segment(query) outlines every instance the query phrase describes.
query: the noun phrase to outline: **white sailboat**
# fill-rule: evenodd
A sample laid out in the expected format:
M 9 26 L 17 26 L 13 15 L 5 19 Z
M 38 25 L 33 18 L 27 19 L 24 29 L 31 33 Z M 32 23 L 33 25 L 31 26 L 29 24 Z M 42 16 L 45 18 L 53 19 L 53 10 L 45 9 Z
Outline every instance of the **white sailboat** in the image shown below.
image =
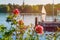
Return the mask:
M 42 12 L 41 18 L 42 16 L 42 22 L 44 22 L 46 18 L 46 11 L 44 7 L 43 5 L 42 9 L 41 13 Z

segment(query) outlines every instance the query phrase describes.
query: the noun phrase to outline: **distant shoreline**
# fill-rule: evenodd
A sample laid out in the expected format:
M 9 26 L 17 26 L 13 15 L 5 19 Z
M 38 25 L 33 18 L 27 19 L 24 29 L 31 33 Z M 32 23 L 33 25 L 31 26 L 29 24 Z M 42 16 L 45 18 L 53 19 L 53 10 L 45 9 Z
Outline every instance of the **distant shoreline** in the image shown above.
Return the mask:
M 22 6 L 18 5 L 13 4 L 13 5 L 9 3 L 10 4 L 4 5 L 6 4 L 1 4 L 0 7 L 0 13 L 6 13 L 10 12 L 11 13 L 15 8 L 20 9 L 18 10 L 22 12 L 21 13 L 41 13 L 42 9 L 42 6 L 44 5 L 20 5 Z M 47 15 L 53 15 L 53 4 L 47 4 L 45 5 L 44 6 L 44 7 L 46 11 Z M 60 8 L 59 4 L 60 5 L 60 3 L 58 4 L 54 4 L 54 15 L 57 15 L 57 10 L 59 10 Z M 26 14 L 24 14 L 26 15 L 28 14 Z M 32 14 L 29 14 L 30 15 Z M 38 14 L 38 15 L 39 15 L 40 14 Z
M 27 15 L 40 15 L 41 17 L 41 13 L 20 13 L 22 16 Z M 2 13 L 3 14 L 11 14 L 9 13 Z M 53 15 L 45 15 L 48 16 L 53 16 Z M 54 15 L 54 17 L 55 16 L 57 15 Z M 0 14 L 1 14 L 1 13 L 0 13 Z

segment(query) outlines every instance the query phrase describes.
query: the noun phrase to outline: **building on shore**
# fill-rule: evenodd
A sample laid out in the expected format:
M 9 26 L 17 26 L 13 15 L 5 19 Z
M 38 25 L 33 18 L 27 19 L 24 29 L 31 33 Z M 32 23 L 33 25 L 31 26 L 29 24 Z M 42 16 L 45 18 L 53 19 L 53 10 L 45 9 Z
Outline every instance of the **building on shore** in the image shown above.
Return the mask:
M 57 16 L 60 16 L 60 8 L 58 8 L 57 11 Z

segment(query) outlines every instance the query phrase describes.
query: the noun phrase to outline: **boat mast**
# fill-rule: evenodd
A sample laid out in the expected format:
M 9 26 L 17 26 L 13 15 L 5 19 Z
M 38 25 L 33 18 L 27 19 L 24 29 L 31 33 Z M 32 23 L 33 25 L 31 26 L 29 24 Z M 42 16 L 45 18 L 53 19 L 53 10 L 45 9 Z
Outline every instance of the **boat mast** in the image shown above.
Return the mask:
M 55 17 L 54 16 L 54 0 L 53 1 L 53 21 Z
M 23 9 L 22 10 L 24 11 L 24 0 L 23 1 L 22 7 Z M 23 15 L 23 21 L 24 19 L 24 13 Z
M 23 9 L 24 7 L 24 0 L 23 1 Z

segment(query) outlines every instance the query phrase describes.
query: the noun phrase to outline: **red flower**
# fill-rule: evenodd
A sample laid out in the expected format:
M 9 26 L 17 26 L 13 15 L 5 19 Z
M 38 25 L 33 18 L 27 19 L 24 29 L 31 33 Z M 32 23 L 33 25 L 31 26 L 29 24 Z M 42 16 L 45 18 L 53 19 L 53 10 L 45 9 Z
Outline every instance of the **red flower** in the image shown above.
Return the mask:
M 13 14 L 18 15 L 19 14 L 19 10 L 18 9 L 14 9 L 16 10 L 13 10 Z
M 41 25 L 37 25 L 35 28 L 36 33 L 41 34 L 43 34 L 43 27 Z

